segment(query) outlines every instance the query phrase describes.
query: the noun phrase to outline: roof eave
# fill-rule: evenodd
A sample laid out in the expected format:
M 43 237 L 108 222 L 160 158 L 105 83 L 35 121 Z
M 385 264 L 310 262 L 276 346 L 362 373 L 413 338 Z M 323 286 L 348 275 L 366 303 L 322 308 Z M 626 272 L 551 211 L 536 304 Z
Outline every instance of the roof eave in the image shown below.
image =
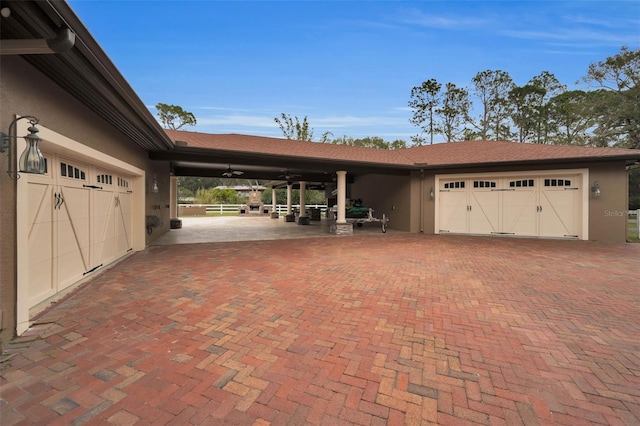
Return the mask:
M 630 165 L 640 160 L 640 151 L 637 155 L 602 156 L 594 157 L 577 157 L 565 158 L 543 159 L 508 161 L 500 161 L 476 163 L 462 163 L 440 164 L 416 163 L 415 167 L 419 169 L 431 170 L 466 168 L 498 167 L 503 166 L 525 166 L 545 164 L 589 163 L 596 162 L 602 162 L 625 161 Z
M 49 38 L 63 28 L 69 28 L 75 35 L 75 45 L 69 52 L 53 55 L 22 55 L 24 59 L 78 100 L 145 150 L 164 150 L 172 148 L 174 144 L 151 113 L 66 2 L 49 0 L 41 2 L 6 1 L 2 4 L 11 8 L 13 12 L 28 15 L 31 25 L 29 29 L 22 27 L 21 32 L 35 38 Z

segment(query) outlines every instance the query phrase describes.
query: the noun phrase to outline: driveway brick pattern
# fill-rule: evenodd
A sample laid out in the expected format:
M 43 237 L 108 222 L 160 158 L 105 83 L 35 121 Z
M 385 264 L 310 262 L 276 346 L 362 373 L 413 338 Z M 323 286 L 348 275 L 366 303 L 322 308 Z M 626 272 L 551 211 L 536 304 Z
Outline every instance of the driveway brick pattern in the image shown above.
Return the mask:
M 2 424 L 84 424 L 393 425 L 442 424 L 523 425 L 640 424 L 640 245 L 618 245 L 571 241 L 392 234 L 295 240 L 157 246 L 135 254 L 93 279 L 42 315 L 32 329 L 10 346 L 1 363 L 0 419 Z

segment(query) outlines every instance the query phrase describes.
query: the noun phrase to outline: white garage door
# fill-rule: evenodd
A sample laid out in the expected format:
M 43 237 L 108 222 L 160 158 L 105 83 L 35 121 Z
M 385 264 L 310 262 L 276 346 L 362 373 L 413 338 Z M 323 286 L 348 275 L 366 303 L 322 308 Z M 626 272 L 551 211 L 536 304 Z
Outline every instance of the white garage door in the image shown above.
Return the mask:
M 583 214 L 583 172 L 550 171 L 545 172 L 498 175 L 435 176 L 438 188 L 436 229 L 437 233 L 456 233 L 486 235 L 496 234 L 504 235 L 570 238 L 586 238 L 582 225 L 586 223 Z
M 28 249 L 27 262 L 29 270 L 28 287 L 28 306 L 32 307 L 74 284 L 93 271 L 123 256 L 132 248 L 131 230 L 132 226 L 131 191 L 129 178 L 73 160 L 53 155 L 47 155 L 47 173 L 43 175 L 29 175 L 27 189 L 30 216 L 28 222 Z

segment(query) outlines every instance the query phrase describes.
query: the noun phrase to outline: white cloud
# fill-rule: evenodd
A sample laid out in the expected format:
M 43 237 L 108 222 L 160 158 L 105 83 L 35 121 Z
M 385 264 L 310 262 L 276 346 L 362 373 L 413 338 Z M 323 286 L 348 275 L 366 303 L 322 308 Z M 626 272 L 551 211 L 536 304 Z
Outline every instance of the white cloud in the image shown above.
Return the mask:
M 440 16 L 427 13 L 417 9 L 408 9 L 403 13 L 403 17 L 399 18 L 399 21 L 405 24 L 415 25 L 424 27 L 442 29 L 466 29 L 489 25 L 489 21 L 487 18 L 456 16 Z
M 556 28 L 546 31 L 524 30 L 506 30 L 501 32 L 505 35 L 516 38 L 527 39 L 534 39 L 552 41 L 560 41 L 569 42 L 573 44 L 582 44 L 589 43 L 590 45 L 597 44 L 610 44 L 619 45 L 636 41 L 638 40 L 638 35 L 631 36 L 623 33 L 616 34 L 604 31 L 598 31 L 581 29 L 561 28 Z
M 254 127 L 258 128 L 269 127 L 277 127 L 277 126 L 272 117 L 249 115 L 222 115 L 218 116 L 197 118 L 197 120 L 199 125 L 210 126 L 231 126 Z

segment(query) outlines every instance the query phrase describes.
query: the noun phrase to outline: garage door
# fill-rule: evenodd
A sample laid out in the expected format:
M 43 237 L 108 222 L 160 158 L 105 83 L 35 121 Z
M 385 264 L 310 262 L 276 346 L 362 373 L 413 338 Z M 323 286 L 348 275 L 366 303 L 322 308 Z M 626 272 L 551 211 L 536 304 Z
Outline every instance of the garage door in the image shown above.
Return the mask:
M 436 229 L 438 233 L 456 233 L 486 235 L 503 235 L 572 238 L 583 238 L 583 207 L 582 174 L 562 172 L 546 172 L 542 174 L 477 175 L 457 176 L 436 175 L 438 189 Z
M 27 189 L 30 216 L 28 220 L 28 251 L 27 262 L 29 270 L 28 289 L 28 306 L 32 307 L 62 291 L 97 269 L 123 256 L 132 248 L 131 238 L 132 217 L 130 203 L 131 191 L 128 178 L 81 162 L 55 155 L 47 155 L 47 173 L 43 175 L 29 175 Z

